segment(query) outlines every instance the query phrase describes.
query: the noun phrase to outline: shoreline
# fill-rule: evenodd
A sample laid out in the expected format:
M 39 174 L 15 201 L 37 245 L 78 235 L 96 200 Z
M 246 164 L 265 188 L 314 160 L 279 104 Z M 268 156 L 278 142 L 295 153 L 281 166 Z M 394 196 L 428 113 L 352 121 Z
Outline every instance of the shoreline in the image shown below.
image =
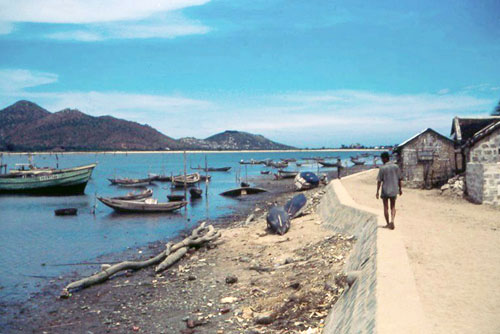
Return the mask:
M 52 155 L 56 154 L 60 155 L 101 154 L 183 154 L 184 152 L 187 154 L 193 153 L 198 154 L 217 154 L 221 153 L 225 154 L 234 153 L 281 153 L 314 152 L 381 152 L 389 150 L 387 149 L 296 149 L 294 150 L 238 150 L 216 151 L 196 150 L 182 151 L 78 151 L 58 152 L 54 151 L 16 152 L 12 152 L 0 151 L 0 154 L 9 155 Z
M 145 288 L 151 285 L 151 274 L 149 269 L 143 269 L 128 275 L 119 274 L 114 278 L 104 283 L 78 292 L 68 300 L 62 300 L 57 298 L 61 289 L 69 282 L 80 278 L 99 268 L 95 266 L 89 266 L 84 269 L 77 266 L 66 274 L 45 284 L 45 288 L 31 296 L 28 300 L 21 303 L 3 305 L 2 316 L 5 333 L 37 333 L 43 330 L 51 332 L 62 333 L 74 332 L 76 328 L 70 329 L 74 324 L 72 320 L 79 312 L 86 313 L 88 308 L 98 308 L 99 313 L 92 315 L 86 314 L 90 317 L 94 332 L 106 332 L 112 325 L 114 333 L 118 329 L 115 322 L 107 323 L 107 319 L 113 318 L 116 309 L 101 303 L 100 295 L 106 295 L 113 294 L 117 286 L 123 286 L 124 290 L 119 293 L 120 298 L 126 298 L 129 294 L 134 295 L 138 287 Z M 256 181 L 256 185 L 273 185 L 274 191 L 267 196 L 251 199 L 225 216 L 208 222 L 225 233 L 241 226 L 249 214 L 255 213 L 264 214 L 273 203 L 277 201 L 283 202 L 286 198 L 295 194 L 293 183 L 288 179 L 278 181 L 261 179 Z M 119 262 L 125 259 L 131 260 L 148 257 L 157 253 L 163 248 L 166 240 L 160 240 L 132 247 L 118 253 L 104 254 L 96 258 L 97 262 Z M 172 284 L 180 284 L 176 272 L 185 265 L 186 259 L 181 261 L 163 274 L 173 279 Z M 357 168 L 346 168 L 344 176 L 371 168 L 365 165 Z M 174 291 L 181 294 L 176 298 L 183 298 L 182 287 L 177 287 Z M 191 230 L 186 230 L 172 240 L 180 239 Z M 336 171 L 326 171 L 331 179 L 336 177 Z M 117 332 L 130 332 L 131 328 L 122 327 Z M 181 321 L 176 318 L 171 320 L 177 327 Z M 94 318 L 101 313 L 106 316 L 103 323 L 102 317 Z M 132 309 L 142 305 L 136 305 L 131 300 Z M 322 189 L 317 188 L 310 191 L 316 192 Z M 116 299 L 117 304 L 123 299 Z M 61 315 L 62 310 L 67 313 Z M 218 289 L 215 293 L 221 293 Z

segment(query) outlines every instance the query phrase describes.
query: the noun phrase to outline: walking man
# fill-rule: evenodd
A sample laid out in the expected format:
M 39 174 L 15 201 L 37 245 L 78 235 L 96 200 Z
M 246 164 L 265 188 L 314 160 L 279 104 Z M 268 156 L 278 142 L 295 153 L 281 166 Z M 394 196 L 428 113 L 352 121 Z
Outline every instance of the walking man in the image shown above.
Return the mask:
M 376 198 L 378 199 L 381 186 L 382 186 L 381 198 L 382 198 L 384 209 L 384 214 L 387 224 L 385 227 L 392 230 L 395 228 L 394 221 L 396 213 L 396 209 L 395 206 L 397 195 L 402 195 L 401 178 L 401 172 L 397 164 L 389 163 L 389 156 L 388 152 L 382 152 L 381 157 L 383 164 L 379 169 L 377 180 L 377 187 Z M 389 218 L 389 203 L 390 201 L 391 215 L 389 220 Z

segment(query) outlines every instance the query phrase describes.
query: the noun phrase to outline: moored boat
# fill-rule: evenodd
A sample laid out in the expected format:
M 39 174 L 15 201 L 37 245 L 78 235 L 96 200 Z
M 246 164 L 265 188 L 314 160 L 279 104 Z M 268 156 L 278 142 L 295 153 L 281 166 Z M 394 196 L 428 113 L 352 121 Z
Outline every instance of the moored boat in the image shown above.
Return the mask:
M 232 167 L 210 167 L 204 168 L 206 167 L 197 166 L 199 167 L 191 167 L 191 169 L 197 170 L 201 170 L 207 172 L 225 172 L 229 171 Z
M 63 209 L 58 209 L 54 210 L 55 215 L 58 216 L 64 216 L 73 215 L 77 215 L 77 208 L 61 208 Z
M 80 166 L 72 168 L 47 170 L 44 172 L 34 171 L 36 172 L 23 171 L 23 173 L 9 173 L 4 175 L 0 175 L 0 193 L 20 193 L 44 195 L 70 195 L 83 194 L 86 186 L 91 176 L 93 170 L 97 164 L 89 164 L 91 165 Z
M 117 200 L 109 198 L 97 197 L 102 203 L 118 212 L 122 212 L 127 213 L 131 212 L 142 213 L 165 213 L 174 211 L 179 209 L 185 206 L 188 203 L 184 201 L 166 202 L 160 203 L 155 199 L 148 198 L 144 201 L 137 201 Z
M 118 179 L 117 178 L 113 179 L 107 179 L 112 183 L 110 184 L 115 185 L 123 187 L 143 187 L 149 185 L 153 183 L 154 178 L 150 177 L 146 178 L 140 179 L 132 179 L 128 178 Z
M 122 200 L 142 200 L 153 196 L 153 190 L 151 189 L 147 189 L 139 193 L 129 193 L 123 196 L 111 197 L 111 199 Z
M 167 199 L 172 202 L 179 201 L 184 201 L 186 197 L 184 195 L 178 194 L 169 194 L 171 195 L 167 195 Z
M 191 199 L 194 199 L 201 198 L 202 194 L 202 189 L 198 188 L 192 188 L 189 190 L 191 197 Z
M 294 178 L 299 172 L 297 171 L 291 171 L 279 170 L 278 172 L 274 174 L 275 178 L 278 179 Z
M 324 161 L 318 161 L 319 164 L 323 167 L 328 167 L 326 168 L 333 167 L 342 167 L 340 163 L 338 162 L 333 163 L 329 163 Z
M 200 174 L 198 173 L 192 173 L 194 174 L 182 175 L 174 176 L 172 179 L 173 186 L 176 187 L 182 187 L 186 186 L 188 187 L 193 186 L 201 180 Z

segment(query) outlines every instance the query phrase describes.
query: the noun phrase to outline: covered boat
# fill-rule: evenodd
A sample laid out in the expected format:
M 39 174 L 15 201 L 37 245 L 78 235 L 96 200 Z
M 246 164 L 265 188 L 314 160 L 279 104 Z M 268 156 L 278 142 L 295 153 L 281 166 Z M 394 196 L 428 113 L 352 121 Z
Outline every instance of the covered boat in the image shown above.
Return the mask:
M 151 213 L 162 213 L 171 212 L 179 209 L 185 206 L 188 202 L 182 201 L 168 202 L 160 203 L 155 199 L 150 198 L 143 201 L 136 201 L 118 200 L 109 198 L 97 197 L 102 203 L 118 212 L 122 212 Z
M 43 172 L 37 171 L 33 173 L 26 171 L 22 173 L 9 173 L 4 175 L 0 175 L 0 193 L 22 193 L 44 195 L 72 195 L 83 194 L 86 186 L 91 176 L 93 170 L 97 164 L 88 165 L 64 169 L 51 169 Z
M 313 188 L 318 186 L 320 181 L 318 177 L 315 173 L 309 172 L 300 172 L 295 178 L 294 183 L 297 190 L 305 190 Z

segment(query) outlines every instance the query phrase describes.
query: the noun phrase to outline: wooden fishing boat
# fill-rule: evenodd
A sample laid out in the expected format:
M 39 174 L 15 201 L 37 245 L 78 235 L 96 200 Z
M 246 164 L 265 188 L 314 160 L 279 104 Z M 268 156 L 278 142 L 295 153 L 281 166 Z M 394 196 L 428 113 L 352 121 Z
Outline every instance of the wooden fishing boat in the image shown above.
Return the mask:
M 191 169 L 197 170 L 201 170 L 207 172 L 225 172 L 229 171 L 232 167 L 210 167 L 204 168 L 206 167 L 197 166 L 199 167 L 191 167 Z
M 210 181 L 212 176 L 211 175 L 207 175 L 201 174 L 200 177 L 200 181 L 208 181 L 206 180 Z
M 168 202 L 160 203 L 155 199 L 150 198 L 143 201 L 137 201 L 117 200 L 109 198 L 97 197 L 102 203 L 118 212 L 131 213 L 131 212 L 142 213 L 165 213 L 174 211 L 179 209 L 185 206 L 188 203 L 184 201 Z
M 112 185 L 115 185 L 123 187 L 143 187 L 149 185 L 153 183 L 153 178 L 147 177 L 149 178 L 137 179 L 124 178 L 122 179 L 110 179 L 108 178 Z
M 337 162 L 333 163 L 329 163 L 324 161 L 318 161 L 318 162 L 322 167 L 326 167 L 328 168 L 332 167 L 336 168 L 341 167 L 343 166 Z
M 139 193 L 134 193 L 132 192 L 127 194 L 123 196 L 111 197 L 111 199 L 120 200 L 142 200 L 153 196 L 153 190 L 151 189 L 147 189 Z
M 365 163 L 365 161 L 356 160 L 352 160 L 351 158 L 352 163 L 355 165 L 364 165 Z
M 168 176 L 163 174 L 159 174 L 149 173 L 148 176 L 152 181 L 167 182 L 171 182 L 171 176 Z
M 189 187 L 193 186 L 201 180 L 201 177 L 199 173 L 192 173 L 194 174 L 189 174 L 185 176 L 183 175 L 174 176 L 172 180 L 172 182 L 174 187 L 184 187 L 185 185 Z
M 73 215 L 77 215 L 77 208 L 61 208 L 63 209 L 58 209 L 54 210 L 55 215 L 58 216 L 64 216 Z
M 266 175 L 268 175 L 272 172 L 270 171 L 260 171 L 261 174 Z
M 21 193 L 45 195 L 70 195 L 83 194 L 86 186 L 91 176 L 93 170 L 97 164 L 88 165 L 64 169 L 54 169 L 39 173 L 39 172 L 13 173 L 15 174 L 8 173 L 0 176 L 0 193 Z
M 295 178 L 296 176 L 299 172 L 297 171 L 292 171 L 278 170 L 278 172 L 274 174 L 274 175 L 276 179 L 280 179 Z
M 202 194 L 202 189 L 198 188 L 191 188 L 189 191 L 192 199 L 201 198 Z
M 248 195 L 251 195 L 260 193 L 267 192 L 267 190 L 261 188 L 253 187 L 239 187 L 241 188 L 237 188 L 229 190 L 228 190 L 220 194 L 221 195 L 223 196 L 236 197 Z
M 172 202 L 180 201 L 184 201 L 185 200 L 185 196 L 180 194 L 169 194 L 171 195 L 167 195 L 167 199 Z

